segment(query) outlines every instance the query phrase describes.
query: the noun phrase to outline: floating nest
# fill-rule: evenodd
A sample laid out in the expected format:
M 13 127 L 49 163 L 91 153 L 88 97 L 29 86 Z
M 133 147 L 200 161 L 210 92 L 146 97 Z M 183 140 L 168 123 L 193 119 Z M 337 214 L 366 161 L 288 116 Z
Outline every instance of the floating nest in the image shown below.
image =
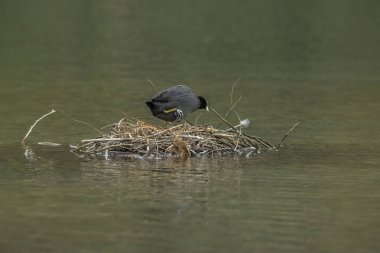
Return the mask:
M 113 124 L 109 133 L 98 138 L 81 140 L 81 145 L 73 146 L 73 151 L 82 156 L 95 157 L 99 156 L 108 159 L 112 157 L 146 158 L 193 157 L 211 156 L 234 155 L 240 155 L 248 157 L 259 153 L 263 151 L 276 149 L 273 145 L 259 137 L 250 135 L 244 132 L 242 124 L 236 127 L 231 127 L 224 130 L 215 128 L 210 125 L 205 125 L 199 126 L 186 123 L 162 127 L 150 124 L 140 120 L 130 119 L 122 119 L 117 123 Z

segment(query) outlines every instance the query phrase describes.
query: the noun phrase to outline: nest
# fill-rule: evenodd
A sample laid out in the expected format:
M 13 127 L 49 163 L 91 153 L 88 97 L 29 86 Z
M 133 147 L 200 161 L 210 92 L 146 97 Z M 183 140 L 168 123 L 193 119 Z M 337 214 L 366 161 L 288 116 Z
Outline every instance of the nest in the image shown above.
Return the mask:
M 139 120 L 129 119 L 122 119 L 117 123 L 113 124 L 109 133 L 98 138 L 82 140 L 80 145 L 74 147 L 73 151 L 80 155 L 92 157 L 100 156 L 105 158 L 114 157 L 148 158 L 189 157 L 195 157 L 221 155 L 242 155 L 249 157 L 262 151 L 276 149 L 273 145 L 259 137 L 253 136 L 243 132 L 241 127 L 233 127 L 224 130 L 215 128 L 210 125 L 194 126 L 186 123 L 162 127 L 150 124 Z

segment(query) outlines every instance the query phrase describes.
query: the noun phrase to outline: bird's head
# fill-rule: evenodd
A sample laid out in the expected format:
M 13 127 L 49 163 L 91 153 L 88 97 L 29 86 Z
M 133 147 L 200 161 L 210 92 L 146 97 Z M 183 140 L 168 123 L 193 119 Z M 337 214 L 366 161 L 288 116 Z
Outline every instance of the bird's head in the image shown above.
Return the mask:
M 207 102 L 203 97 L 200 96 L 198 97 L 200 101 L 200 105 L 199 109 L 207 109 L 205 110 L 209 111 L 208 107 L 208 103 Z

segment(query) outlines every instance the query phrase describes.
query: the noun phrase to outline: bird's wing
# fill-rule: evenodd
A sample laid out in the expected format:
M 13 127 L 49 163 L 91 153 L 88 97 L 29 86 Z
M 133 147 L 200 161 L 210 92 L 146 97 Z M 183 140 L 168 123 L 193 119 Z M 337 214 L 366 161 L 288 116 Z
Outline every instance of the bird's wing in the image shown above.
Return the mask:
M 166 113 L 174 112 L 173 111 L 178 108 L 179 103 L 175 101 L 171 101 L 173 102 L 162 103 L 158 110 L 158 111 Z
M 192 92 L 190 88 L 184 85 L 179 85 L 172 87 L 161 92 L 154 97 L 153 96 L 152 101 L 159 102 L 168 102 L 172 100 L 175 100 L 182 97 L 183 96 L 185 96 Z

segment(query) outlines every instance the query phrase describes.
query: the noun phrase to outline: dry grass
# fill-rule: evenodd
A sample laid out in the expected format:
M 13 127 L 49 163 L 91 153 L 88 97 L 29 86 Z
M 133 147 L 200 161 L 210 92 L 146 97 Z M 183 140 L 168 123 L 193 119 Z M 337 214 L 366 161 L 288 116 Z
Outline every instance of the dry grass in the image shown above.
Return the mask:
M 164 127 L 153 125 L 139 120 L 127 119 L 122 119 L 117 123 L 113 124 L 109 133 L 98 138 L 82 140 L 81 145 L 74 147 L 73 151 L 81 155 L 92 157 L 100 156 L 106 159 L 110 157 L 156 158 L 179 157 L 194 157 L 220 155 L 239 155 L 250 156 L 259 153 L 260 151 L 276 149 L 272 144 L 258 137 L 249 135 L 243 132 L 241 127 L 233 127 L 226 130 L 216 129 L 209 125 L 197 126 L 193 126 L 186 123 Z

